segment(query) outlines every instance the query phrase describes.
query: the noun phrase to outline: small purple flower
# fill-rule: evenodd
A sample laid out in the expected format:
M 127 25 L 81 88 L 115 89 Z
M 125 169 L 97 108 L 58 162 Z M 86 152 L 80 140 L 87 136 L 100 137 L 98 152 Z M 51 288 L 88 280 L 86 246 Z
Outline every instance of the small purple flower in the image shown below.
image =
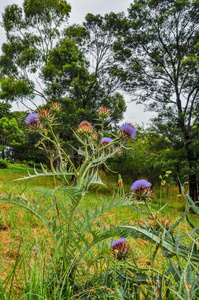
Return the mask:
M 149 188 L 151 187 L 151 183 L 144 179 L 139 180 L 135 181 L 131 187 L 131 191 L 135 191 L 143 189 Z
M 101 144 L 102 146 L 106 146 L 107 145 L 113 141 L 113 139 L 108 137 L 103 137 L 101 140 Z
M 39 123 L 39 117 L 38 119 L 39 115 L 38 113 L 33 113 L 31 114 L 30 114 L 26 117 L 25 122 L 26 124 L 33 125 L 37 125 L 35 124 Z
M 114 241 L 110 244 L 109 243 L 109 247 L 113 247 L 118 245 L 122 243 L 125 243 L 126 242 L 126 238 L 121 238 L 121 239 Z
M 130 138 L 135 138 L 136 132 L 136 131 L 133 125 L 126 123 L 127 124 L 123 124 L 121 127 L 122 134 L 129 138 L 132 137 Z

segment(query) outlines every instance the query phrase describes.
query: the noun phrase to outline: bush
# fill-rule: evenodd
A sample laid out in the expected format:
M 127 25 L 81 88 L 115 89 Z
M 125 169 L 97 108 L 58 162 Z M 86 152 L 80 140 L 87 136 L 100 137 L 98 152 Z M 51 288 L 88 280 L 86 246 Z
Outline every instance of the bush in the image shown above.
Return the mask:
M 4 169 L 8 168 L 8 162 L 5 160 L 4 159 L 0 159 L 0 169 Z

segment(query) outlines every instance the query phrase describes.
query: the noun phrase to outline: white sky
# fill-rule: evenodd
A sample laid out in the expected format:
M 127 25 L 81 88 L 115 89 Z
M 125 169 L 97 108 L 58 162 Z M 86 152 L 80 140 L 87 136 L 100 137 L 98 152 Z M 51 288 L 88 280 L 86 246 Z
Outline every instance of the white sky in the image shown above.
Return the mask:
M 99 14 L 103 15 L 112 11 L 117 13 L 122 11 L 127 12 L 127 8 L 130 6 L 131 0 L 68 0 L 72 7 L 69 22 L 71 24 L 75 23 L 78 24 L 82 23 L 87 13 Z M 154 114 L 150 112 L 144 112 L 144 105 L 138 105 L 134 102 L 130 102 L 130 96 L 125 94 L 125 99 L 127 106 L 127 110 L 124 116 L 124 121 L 127 122 L 136 123 L 141 125 L 142 123 L 147 124 L 148 121 Z M 2 14 L 6 6 L 14 3 L 22 6 L 23 0 L 1 0 L 0 13 L 0 23 L 2 19 Z M 4 31 L 2 27 L 0 27 L 0 47 L 3 42 L 5 42 L 5 36 Z M 20 106 L 14 106 L 14 110 L 24 109 Z

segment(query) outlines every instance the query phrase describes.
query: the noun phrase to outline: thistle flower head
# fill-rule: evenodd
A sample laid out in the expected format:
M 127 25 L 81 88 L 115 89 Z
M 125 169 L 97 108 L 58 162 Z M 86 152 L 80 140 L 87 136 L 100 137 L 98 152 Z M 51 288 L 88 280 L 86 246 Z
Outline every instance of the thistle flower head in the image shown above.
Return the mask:
M 76 131 L 79 135 L 89 135 L 93 134 L 93 126 L 87 121 L 82 121 L 79 125 Z
M 134 127 L 131 123 L 126 123 L 122 125 L 121 128 L 121 135 L 127 138 L 135 138 L 136 132 L 135 128 Z
M 98 135 L 95 133 L 94 132 L 91 136 L 91 139 L 96 142 L 98 139 Z
M 89 122 L 85 120 L 81 122 L 78 126 L 78 128 L 85 127 L 91 128 L 92 129 L 93 128 L 91 124 L 90 122 L 89 124 Z
M 98 109 L 98 114 L 100 119 L 104 120 L 108 118 L 111 114 L 111 110 L 105 107 L 101 107 L 99 108 Z
M 152 192 L 150 188 L 151 187 L 151 183 L 144 179 L 140 179 L 142 180 L 138 180 L 133 183 L 131 187 L 131 191 L 133 191 L 136 197 L 137 196 L 142 197 L 142 198 L 147 197 L 149 197 L 150 196 Z
M 39 114 L 37 113 L 32 113 L 28 115 L 25 120 L 25 123 L 31 126 L 34 126 L 38 124 L 39 122 Z
M 151 183 L 144 179 L 141 179 L 136 181 L 132 184 L 131 189 L 133 191 L 138 190 L 151 187 Z
M 55 102 L 51 103 L 50 107 L 50 111 L 53 113 L 58 113 L 61 109 L 61 105 L 59 103 Z
M 113 139 L 108 137 L 103 137 L 101 140 L 101 144 L 102 146 L 106 146 L 107 145 L 113 141 Z
M 53 118 L 51 112 L 50 114 L 50 110 L 43 108 L 45 109 L 40 109 L 38 113 L 39 115 L 39 120 L 43 123 L 44 123 L 53 122 L 51 121 L 55 118 Z
M 170 220 L 163 217 L 160 219 L 160 223 L 168 230 L 171 225 L 171 224 Z
M 129 248 L 129 246 L 127 242 L 126 243 L 126 238 L 121 238 L 121 239 L 114 241 L 108 246 L 112 248 L 112 251 L 115 257 L 120 260 L 121 259 L 123 259 L 128 256 Z

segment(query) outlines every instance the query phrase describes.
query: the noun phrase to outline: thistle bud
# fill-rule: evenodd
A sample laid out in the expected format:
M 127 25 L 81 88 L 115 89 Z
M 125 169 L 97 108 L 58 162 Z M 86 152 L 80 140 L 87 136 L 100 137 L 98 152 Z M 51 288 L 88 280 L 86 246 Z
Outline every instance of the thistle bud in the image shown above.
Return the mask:
M 87 121 L 82 121 L 79 125 L 76 131 L 78 133 L 76 134 L 83 135 L 92 135 L 93 133 L 93 128 L 91 124 L 92 123 L 90 123 Z
M 98 114 L 100 119 L 104 120 L 108 118 L 111 114 L 111 110 L 105 107 L 101 107 L 99 108 L 98 109 Z
M 61 108 L 61 105 L 59 103 L 55 102 L 54 102 L 53 103 L 52 102 L 50 106 L 50 110 L 52 113 L 56 113 L 60 112 Z
M 163 217 L 160 219 L 160 223 L 168 230 L 171 225 L 171 224 L 170 220 Z
M 123 180 L 120 178 L 118 181 L 118 188 L 121 189 L 123 188 Z
M 51 121 L 51 115 L 49 110 L 47 109 L 42 109 L 38 112 L 39 116 L 39 120 L 43 123 L 46 123 Z

